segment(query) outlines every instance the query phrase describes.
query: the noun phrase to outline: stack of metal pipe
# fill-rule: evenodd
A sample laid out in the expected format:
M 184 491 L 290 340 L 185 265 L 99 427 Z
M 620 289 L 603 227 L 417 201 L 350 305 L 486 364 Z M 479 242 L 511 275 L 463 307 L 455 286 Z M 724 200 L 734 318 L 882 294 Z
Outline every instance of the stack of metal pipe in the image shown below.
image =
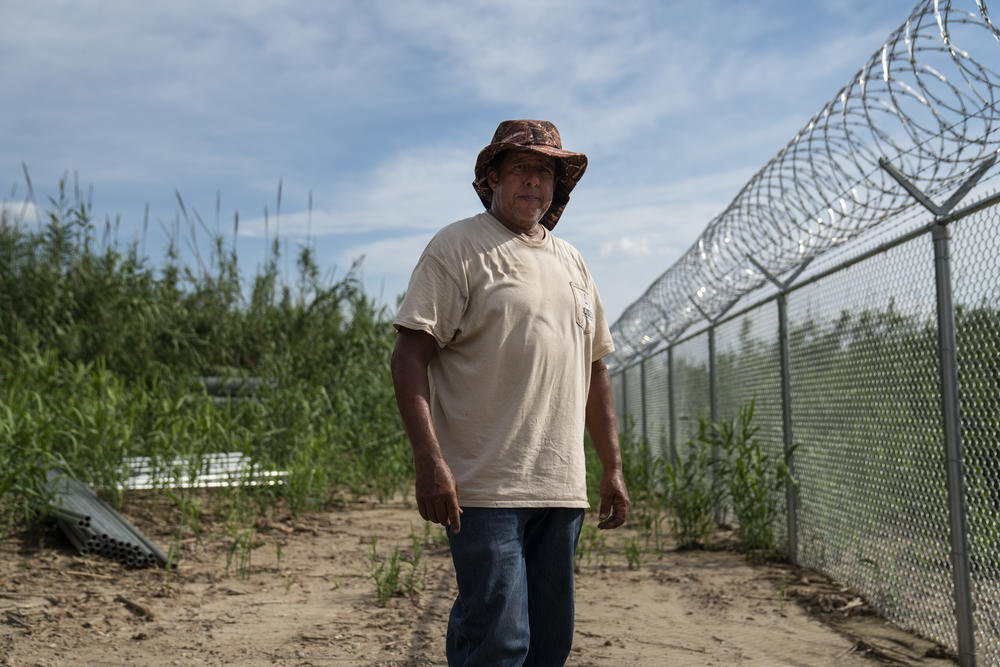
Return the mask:
M 214 402 L 218 405 L 223 405 L 242 400 L 255 400 L 264 385 L 274 385 L 273 379 L 256 377 L 233 377 L 207 376 L 198 378 L 197 381 L 208 395 L 212 397 Z
M 251 458 L 242 452 L 226 452 L 168 459 L 138 456 L 125 459 L 124 464 L 129 474 L 120 487 L 129 489 L 234 487 L 282 484 L 288 476 L 286 471 L 263 470 L 254 464 Z
M 167 555 L 146 537 L 132 524 L 97 496 L 91 488 L 59 470 L 52 469 L 48 474 L 49 506 L 61 529 L 78 551 L 83 555 L 93 554 L 119 561 L 129 568 L 165 567 L 169 561 Z

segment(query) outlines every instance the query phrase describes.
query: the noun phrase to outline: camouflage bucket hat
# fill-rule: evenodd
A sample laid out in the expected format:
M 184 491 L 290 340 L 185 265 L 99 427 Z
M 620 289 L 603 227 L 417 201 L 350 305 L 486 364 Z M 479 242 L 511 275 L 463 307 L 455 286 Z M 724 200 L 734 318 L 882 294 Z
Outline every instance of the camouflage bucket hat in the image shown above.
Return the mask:
M 487 181 L 487 168 L 499 154 L 506 150 L 526 150 L 554 157 L 560 165 L 557 171 L 552 203 L 540 222 L 549 230 L 553 229 L 569 200 L 569 194 L 585 172 L 588 163 L 586 155 L 563 150 L 560 135 L 555 125 L 549 121 L 533 120 L 508 120 L 500 123 L 490 144 L 479 153 L 476 164 L 473 185 L 487 211 L 491 205 L 493 192 Z

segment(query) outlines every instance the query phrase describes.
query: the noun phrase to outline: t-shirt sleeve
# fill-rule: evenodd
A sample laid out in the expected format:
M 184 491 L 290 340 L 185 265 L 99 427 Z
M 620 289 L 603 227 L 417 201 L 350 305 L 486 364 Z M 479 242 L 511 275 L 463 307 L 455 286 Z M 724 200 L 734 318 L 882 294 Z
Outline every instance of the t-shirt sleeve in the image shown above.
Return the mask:
M 445 347 L 459 334 L 461 320 L 468 300 L 467 291 L 463 288 L 458 277 L 446 269 L 442 262 L 429 252 L 425 251 L 418 262 L 411 276 L 407 290 L 393 323 L 397 330 L 401 327 L 430 333 L 437 341 L 440 347 Z

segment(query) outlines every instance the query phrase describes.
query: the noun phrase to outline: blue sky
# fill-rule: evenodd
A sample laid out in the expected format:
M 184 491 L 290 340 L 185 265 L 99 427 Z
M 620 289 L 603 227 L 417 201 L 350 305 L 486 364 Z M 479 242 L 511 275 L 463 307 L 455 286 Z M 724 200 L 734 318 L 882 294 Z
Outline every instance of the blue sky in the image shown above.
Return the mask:
M 566 148 L 587 153 L 591 162 L 555 232 L 581 250 L 601 291 L 610 323 L 681 255 L 750 178 L 849 80 L 913 8 L 911 0 L 521 2 L 372 1 L 307 3 L 231 2 L 8 2 L 0 28 L 0 199 L 20 211 L 27 190 L 21 164 L 27 164 L 39 205 L 54 194 L 62 173 L 77 174 L 82 189 L 93 187 L 93 210 L 101 228 L 106 216 L 121 218 L 118 237 L 123 244 L 141 237 L 144 207 L 151 208 L 145 252 L 158 264 L 179 209 L 174 190 L 215 230 L 217 193 L 221 193 L 220 231 L 231 235 L 235 211 L 240 217 L 238 251 L 246 273 L 253 273 L 263 256 L 266 206 L 271 236 L 277 228 L 287 248 L 287 277 L 294 280 L 294 254 L 309 238 L 322 269 L 336 279 L 360 256 L 366 291 L 393 307 L 423 246 L 440 226 L 482 210 L 471 184 L 475 156 L 505 118 L 544 118 L 557 122 Z M 280 218 L 275 217 L 278 182 L 282 184 Z

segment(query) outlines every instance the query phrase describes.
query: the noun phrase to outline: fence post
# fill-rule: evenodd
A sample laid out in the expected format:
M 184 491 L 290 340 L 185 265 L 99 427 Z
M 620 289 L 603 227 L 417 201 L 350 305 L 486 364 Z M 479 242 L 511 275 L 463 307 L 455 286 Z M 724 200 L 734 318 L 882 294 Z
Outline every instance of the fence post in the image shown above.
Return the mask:
M 716 426 L 719 422 L 718 405 L 718 381 L 716 361 L 716 329 L 715 322 L 711 322 L 708 332 L 709 397 L 710 411 L 710 418 L 715 441 L 719 443 L 718 432 Z M 728 513 L 727 508 L 720 504 L 716 508 L 716 514 L 715 519 L 718 524 L 724 523 Z M 717 491 L 718 487 L 723 483 L 717 466 L 713 466 L 713 489 Z M 719 445 L 715 444 L 713 448 L 712 458 L 719 460 Z
M 710 418 L 713 424 L 718 423 L 719 419 L 718 400 L 718 371 L 716 361 L 716 327 L 713 321 L 708 331 L 708 346 L 709 380 Z
M 779 353 L 781 373 L 783 448 L 789 475 L 785 483 L 787 524 L 788 550 L 790 561 L 797 565 L 799 561 L 797 528 L 798 524 L 797 511 L 798 506 L 795 485 L 794 451 L 790 359 L 790 341 L 788 327 L 787 304 L 787 292 L 783 289 L 778 296 L 779 338 Z
M 948 224 L 962 216 L 963 212 L 952 214 L 952 210 L 996 161 L 995 155 L 984 162 L 952 195 L 943 205 L 937 205 L 888 162 L 883 156 L 878 164 L 887 172 L 916 200 L 935 216 L 935 224 L 931 230 L 934 248 L 941 392 L 946 474 L 959 652 L 959 664 L 965 667 L 976 666 L 975 627 L 971 589 L 971 576 L 968 550 L 967 521 L 962 453 L 962 442 L 956 359 L 956 340 L 950 258 L 951 233 Z
M 621 397 L 621 391 L 617 386 L 625 384 L 625 377 L 620 369 L 616 367 L 614 372 L 609 372 L 611 379 L 611 392 L 615 399 L 615 420 L 617 423 L 617 427 L 620 431 L 621 426 L 625 419 L 625 399 Z
M 932 234 L 934 246 L 942 403 L 946 457 L 946 473 L 951 531 L 951 541 L 960 655 L 960 664 L 964 666 L 976 665 L 975 630 L 971 592 L 971 576 L 968 550 L 967 527 L 967 514 L 965 498 L 959 397 L 957 387 L 957 373 L 955 353 L 955 329 L 950 260 L 950 229 L 945 223 L 935 226 Z
M 618 425 L 620 430 L 628 420 L 628 417 L 630 413 L 628 409 L 628 373 L 629 367 L 623 368 L 621 373 L 622 383 L 622 408 L 621 406 L 622 414 L 622 423 Z
M 678 447 L 677 442 L 675 400 L 674 391 L 674 345 L 672 342 L 667 350 L 668 406 L 669 442 L 671 462 L 675 467 L 678 463 Z
M 647 359 L 644 358 L 640 363 L 640 397 L 642 413 L 641 434 L 642 439 L 647 445 L 649 444 L 647 426 L 647 398 L 646 375 L 646 363 Z
M 754 258 L 748 257 L 749 261 L 754 264 L 763 275 L 778 288 L 777 304 L 778 312 L 779 361 L 781 380 L 781 388 L 783 451 L 789 475 L 785 483 L 787 530 L 788 541 L 787 548 L 791 563 L 798 564 L 797 510 L 798 506 L 795 484 L 794 449 L 790 360 L 790 338 L 788 328 L 787 303 L 787 294 L 792 284 L 810 263 L 811 259 L 801 263 L 786 281 L 780 281 L 768 271 Z

